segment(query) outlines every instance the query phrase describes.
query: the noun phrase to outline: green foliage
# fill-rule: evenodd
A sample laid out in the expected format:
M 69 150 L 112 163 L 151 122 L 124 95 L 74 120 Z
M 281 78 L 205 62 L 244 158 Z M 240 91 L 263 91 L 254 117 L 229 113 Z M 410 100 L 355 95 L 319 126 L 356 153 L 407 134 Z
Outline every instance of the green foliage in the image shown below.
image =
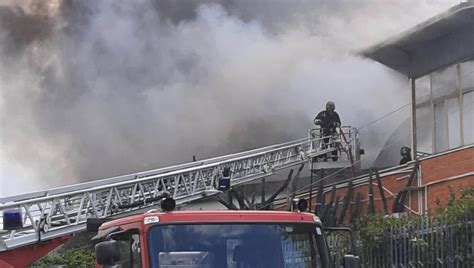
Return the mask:
M 422 220 L 437 220 L 442 219 L 446 221 L 450 224 L 456 224 L 463 218 L 474 215 L 474 186 L 469 187 L 461 190 L 461 194 L 459 199 L 455 199 L 455 194 L 450 187 L 450 195 L 447 207 L 436 209 L 436 214 L 425 216 L 416 216 L 397 218 L 389 217 L 385 217 L 379 214 L 377 215 L 366 215 L 361 217 L 358 221 L 356 227 L 360 239 L 369 246 L 372 245 L 376 246 L 380 242 L 382 241 L 388 231 L 393 227 L 403 225 L 409 228 L 414 224 Z
M 468 219 L 473 219 L 474 213 L 474 185 L 460 191 L 460 198 L 456 199 L 456 195 L 451 188 L 447 206 L 442 208 L 440 206 L 433 215 L 415 216 L 408 216 L 399 218 L 395 218 L 381 215 L 370 215 L 362 216 L 358 221 L 356 225 L 356 233 L 359 251 L 361 256 L 365 256 L 364 265 L 370 268 L 374 261 L 368 258 L 374 255 L 374 252 L 387 252 L 386 248 L 390 241 L 409 241 L 411 251 L 415 251 L 426 259 L 431 259 L 434 253 L 433 250 L 417 231 L 423 229 L 428 230 L 432 230 L 449 226 L 451 235 L 456 235 L 457 239 L 463 242 L 466 237 L 464 222 Z M 437 232 L 438 237 L 436 241 L 438 247 L 443 247 L 446 239 L 441 232 Z
M 93 248 L 90 243 L 90 239 L 94 234 L 84 232 L 75 235 L 60 248 L 56 251 L 44 257 L 38 261 L 34 263 L 31 267 L 45 268 L 54 265 L 64 265 L 68 267 L 76 267 L 87 268 L 95 266 L 95 253 Z
M 474 215 L 474 186 L 472 186 L 461 190 L 461 194 L 459 199 L 455 199 L 455 194 L 450 187 L 450 196 L 448 201 L 448 205 L 444 208 L 438 207 L 437 212 L 437 216 L 445 217 L 451 223 L 455 223 L 459 221 L 459 219 L 467 216 Z
M 387 230 L 397 222 L 397 219 L 391 218 L 386 218 L 379 214 L 377 215 L 369 216 L 367 215 L 360 218 L 357 225 L 357 231 L 359 239 L 363 242 L 364 246 L 376 247 L 382 243 L 386 234 Z
M 64 251 L 61 255 L 49 255 L 43 258 L 39 261 L 32 265 L 32 267 L 44 268 L 48 267 L 52 265 L 65 265 L 68 267 L 94 267 L 95 263 L 95 251 L 89 248 L 85 249 L 72 249 Z
M 346 254 L 350 254 L 352 249 L 351 244 L 350 237 L 348 233 L 341 231 L 332 231 L 326 233 L 327 237 L 326 237 L 329 242 L 328 245 L 331 253 L 341 258 Z

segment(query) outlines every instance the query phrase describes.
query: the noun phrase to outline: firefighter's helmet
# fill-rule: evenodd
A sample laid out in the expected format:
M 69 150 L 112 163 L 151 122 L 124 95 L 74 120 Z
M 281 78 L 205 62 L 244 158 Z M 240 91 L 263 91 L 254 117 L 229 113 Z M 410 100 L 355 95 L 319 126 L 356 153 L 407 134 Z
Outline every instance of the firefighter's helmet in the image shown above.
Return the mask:
M 332 101 L 328 101 L 326 104 L 326 111 L 330 112 L 334 112 L 335 108 L 335 103 Z
M 409 147 L 405 146 L 404 146 L 400 149 L 400 153 L 403 157 L 403 155 L 409 155 L 411 153 L 411 149 Z

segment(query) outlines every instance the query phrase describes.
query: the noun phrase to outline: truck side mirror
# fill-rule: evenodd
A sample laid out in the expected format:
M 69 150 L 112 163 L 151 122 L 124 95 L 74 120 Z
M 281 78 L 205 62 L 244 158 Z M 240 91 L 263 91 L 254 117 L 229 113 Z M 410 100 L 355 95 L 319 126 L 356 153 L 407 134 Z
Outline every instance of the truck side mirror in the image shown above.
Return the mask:
M 350 256 L 358 256 L 357 251 L 356 242 L 353 233 L 351 229 L 346 227 L 325 227 L 324 230 L 328 232 L 339 232 L 337 231 L 347 232 L 349 235 L 351 247 L 351 255 L 347 255 Z
M 118 262 L 120 261 L 120 253 L 119 244 L 117 241 L 113 240 L 108 240 L 110 241 L 104 241 L 99 243 L 95 246 L 96 258 L 98 264 L 103 265 L 110 265 L 110 266 L 114 265 Z
M 360 260 L 358 256 L 350 255 L 345 255 L 343 259 L 343 267 L 346 268 L 360 268 Z

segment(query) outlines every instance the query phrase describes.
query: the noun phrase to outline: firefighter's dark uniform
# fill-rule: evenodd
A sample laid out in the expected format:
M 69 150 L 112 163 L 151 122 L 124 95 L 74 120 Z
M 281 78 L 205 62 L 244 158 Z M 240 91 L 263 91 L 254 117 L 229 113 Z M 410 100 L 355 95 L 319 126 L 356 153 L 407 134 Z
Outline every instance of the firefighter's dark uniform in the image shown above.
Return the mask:
M 331 113 L 326 110 L 322 110 L 324 111 L 319 112 L 315 118 L 314 121 L 316 124 L 321 126 L 321 137 L 332 136 L 336 134 L 337 133 L 336 128 L 342 125 L 341 124 L 341 123 L 339 115 L 334 111 Z M 323 140 L 324 146 L 324 148 L 326 148 L 330 138 L 326 138 Z M 333 159 L 335 162 L 337 159 L 337 151 L 332 151 Z
M 400 152 L 402 157 L 402 159 L 400 161 L 399 165 L 402 165 L 408 162 L 412 161 L 411 154 L 411 149 L 405 146 L 403 147 L 402 147 Z
M 336 132 L 336 128 L 341 125 L 341 123 L 339 115 L 334 111 L 330 114 L 328 111 L 324 110 L 324 111 L 319 112 L 314 121 L 319 120 L 319 125 L 321 126 L 322 136 L 330 136 L 335 134 Z

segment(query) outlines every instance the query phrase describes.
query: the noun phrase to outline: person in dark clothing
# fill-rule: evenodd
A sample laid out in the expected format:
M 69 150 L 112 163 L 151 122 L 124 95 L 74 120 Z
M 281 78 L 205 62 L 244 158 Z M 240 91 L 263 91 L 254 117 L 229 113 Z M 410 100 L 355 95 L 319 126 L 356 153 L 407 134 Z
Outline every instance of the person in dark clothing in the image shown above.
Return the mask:
M 341 121 L 339 116 L 335 109 L 335 103 L 329 100 L 326 104 L 326 109 L 318 113 L 314 120 L 314 124 L 321 126 L 321 137 L 333 136 L 338 134 L 338 129 L 341 125 Z M 327 144 L 329 143 L 330 138 L 326 138 L 323 140 L 324 148 L 327 148 Z M 333 161 L 337 161 L 337 150 L 332 152 L 333 157 Z
M 336 130 L 341 124 L 340 118 L 337 112 L 335 112 L 335 106 L 334 102 L 330 101 L 329 100 L 326 104 L 326 110 L 324 110 L 318 113 L 314 120 L 314 123 L 321 126 L 321 128 L 323 136 L 328 136 L 336 134 Z
M 411 155 L 411 149 L 409 147 L 403 146 L 400 151 L 402 158 L 400 161 L 399 165 L 402 165 L 412 160 Z

